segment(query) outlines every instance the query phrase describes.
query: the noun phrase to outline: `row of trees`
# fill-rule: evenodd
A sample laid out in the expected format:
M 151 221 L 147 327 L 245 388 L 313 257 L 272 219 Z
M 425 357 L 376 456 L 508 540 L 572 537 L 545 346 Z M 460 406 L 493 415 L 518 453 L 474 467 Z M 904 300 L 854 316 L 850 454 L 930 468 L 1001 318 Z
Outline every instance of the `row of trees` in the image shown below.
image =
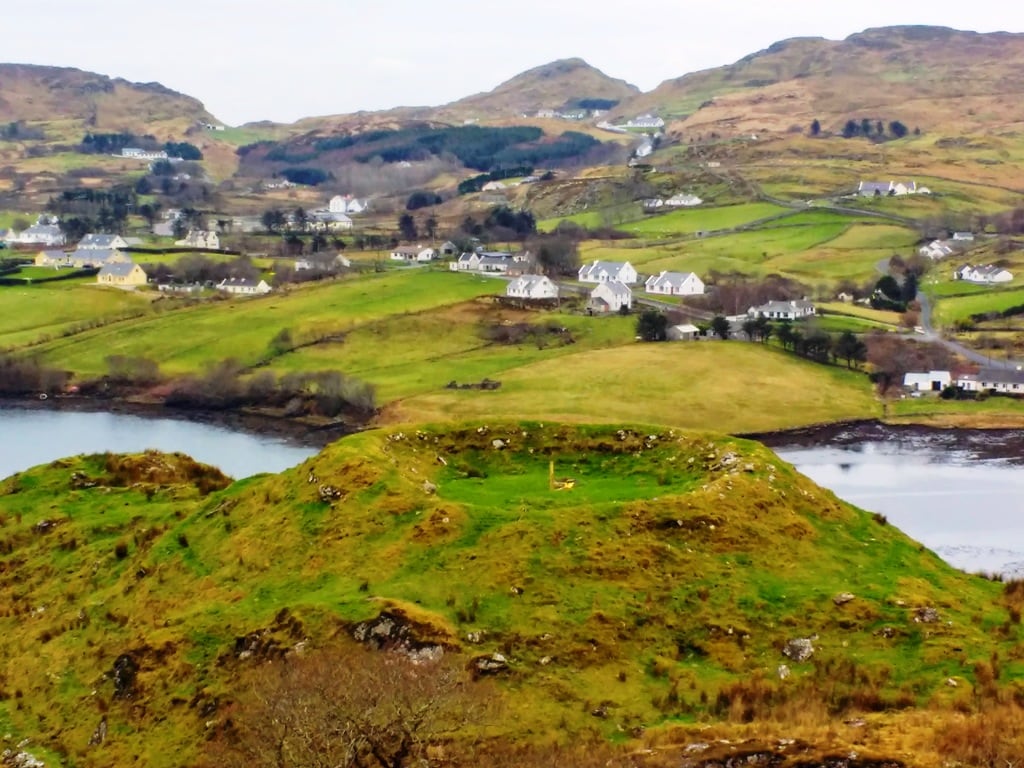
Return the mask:
M 844 138 L 864 137 L 879 140 L 904 138 L 909 133 L 909 129 L 900 120 L 894 120 L 886 123 L 879 119 L 863 118 L 859 120 L 851 119 L 847 120 L 842 130 L 842 134 Z M 818 119 L 814 119 L 810 125 L 809 132 L 811 136 L 816 137 L 822 135 L 822 125 Z M 914 134 L 919 135 L 921 130 L 915 127 Z

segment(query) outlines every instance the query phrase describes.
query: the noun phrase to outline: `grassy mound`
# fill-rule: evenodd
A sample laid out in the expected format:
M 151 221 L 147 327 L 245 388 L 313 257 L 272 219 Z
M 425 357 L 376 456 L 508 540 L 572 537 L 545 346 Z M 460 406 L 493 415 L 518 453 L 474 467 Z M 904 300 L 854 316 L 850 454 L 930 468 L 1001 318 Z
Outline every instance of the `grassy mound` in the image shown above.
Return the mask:
M 315 646 L 383 616 L 419 645 L 434 644 L 477 658 L 503 657 L 508 666 L 497 674 L 506 713 L 496 730 L 518 739 L 549 741 L 571 733 L 630 734 L 645 728 L 721 720 L 749 721 L 779 707 L 818 707 L 833 716 L 927 705 L 971 709 L 995 679 L 1021 675 L 1018 593 L 953 570 L 883 520 L 843 504 L 756 443 L 707 434 L 634 427 L 496 423 L 381 430 L 344 439 L 290 472 L 251 478 L 217 491 L 207 472 L 146 473 L 159 459 L 97 457 L 66 460 L 11 477 L 0 486 L 0 656 L 10 661 L 0 679 L 0 728 L 77 763 L 158 766 L 193 762 L 209 733 L 228 718 L 240 671 L 288 655 L 299 642 Z M 108 733 L 101 747 L 88 744 L 102 718 Z

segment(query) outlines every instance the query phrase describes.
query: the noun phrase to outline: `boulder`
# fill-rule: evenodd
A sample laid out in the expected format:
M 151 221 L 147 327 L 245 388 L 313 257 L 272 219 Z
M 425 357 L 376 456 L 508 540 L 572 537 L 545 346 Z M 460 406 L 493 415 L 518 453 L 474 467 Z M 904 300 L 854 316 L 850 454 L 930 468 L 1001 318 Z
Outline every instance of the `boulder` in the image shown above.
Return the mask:
M 915 612 L 914 621 L 918 623 L 935 623 L 939 621 L 939 613 L 934 607 L 923 607 L 917 609 Z
M 130 654 L 122 654 L 115 661 L 112 672 L 115 698 L 130 698 L 133 692 L 135 680 L 139 669 L 138 664 Z
M 840 606 L 850 602 L 855 599 L 855 595 L 849 592 L 844 592 L 838 594 L 833 597 L 833 602 L 836 606 Z
M 472 660 L 470 664 L 472 670 L 475 676 L 485 676 L 496 675 L 508 671 L 509 667 L 507 660 L 502 654 L 496 652 L 490 655 L 477 657 Z
M 809 659 L 814 653 L 814 648 L 811 639 L 807 638 L 796 638 L 788 641 L 782 651 L 783 655 L 795 662 L 803 662 Z

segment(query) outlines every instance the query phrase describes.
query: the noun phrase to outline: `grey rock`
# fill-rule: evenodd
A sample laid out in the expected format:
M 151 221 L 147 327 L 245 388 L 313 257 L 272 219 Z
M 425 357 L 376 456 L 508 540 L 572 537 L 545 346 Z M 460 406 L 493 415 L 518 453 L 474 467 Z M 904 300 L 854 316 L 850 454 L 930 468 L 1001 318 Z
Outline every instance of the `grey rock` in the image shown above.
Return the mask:
M 923 607 L 916 610 L 914 618 L 914 621 L 918 623 L 934 623 L 939 621 L 939 613 L 934 607 Z
M 840 606 L 850 602 L 855 599 L 855 594 L 848 592 L 844 592 L 834 596 L 833 601 L 836 606 Z
M 807 638 L 796 638 L 788 641 L 782 651 L 783 655 L 792 660 L 799 663 L 807 660 L 814 654 L 814 648 L 811 639 Z

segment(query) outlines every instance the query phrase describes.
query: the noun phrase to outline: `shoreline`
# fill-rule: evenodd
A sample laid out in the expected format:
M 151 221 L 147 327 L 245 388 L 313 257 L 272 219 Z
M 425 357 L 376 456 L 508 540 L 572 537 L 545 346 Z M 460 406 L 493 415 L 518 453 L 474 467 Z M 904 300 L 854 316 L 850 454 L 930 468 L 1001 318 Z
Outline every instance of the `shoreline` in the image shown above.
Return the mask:
M 272 437 L 297 446 L 321 449 L 342 437 L 362 431 L 365 427 L 339 422 L 312 423 L 270 413 L 246 410 L 238 411 L 196 410 L 170 408 L 159 402 L 120 398 L 105 398 L 75 395 L 62 395 L 41 399 L 29 397 L 0 397 L 0 410 L 22 410 L 41 411 L 52 410 L 89 413 L 108 413 L 134 416 L 146 419 L 166 419 L 210 425 L 258 436 Z

